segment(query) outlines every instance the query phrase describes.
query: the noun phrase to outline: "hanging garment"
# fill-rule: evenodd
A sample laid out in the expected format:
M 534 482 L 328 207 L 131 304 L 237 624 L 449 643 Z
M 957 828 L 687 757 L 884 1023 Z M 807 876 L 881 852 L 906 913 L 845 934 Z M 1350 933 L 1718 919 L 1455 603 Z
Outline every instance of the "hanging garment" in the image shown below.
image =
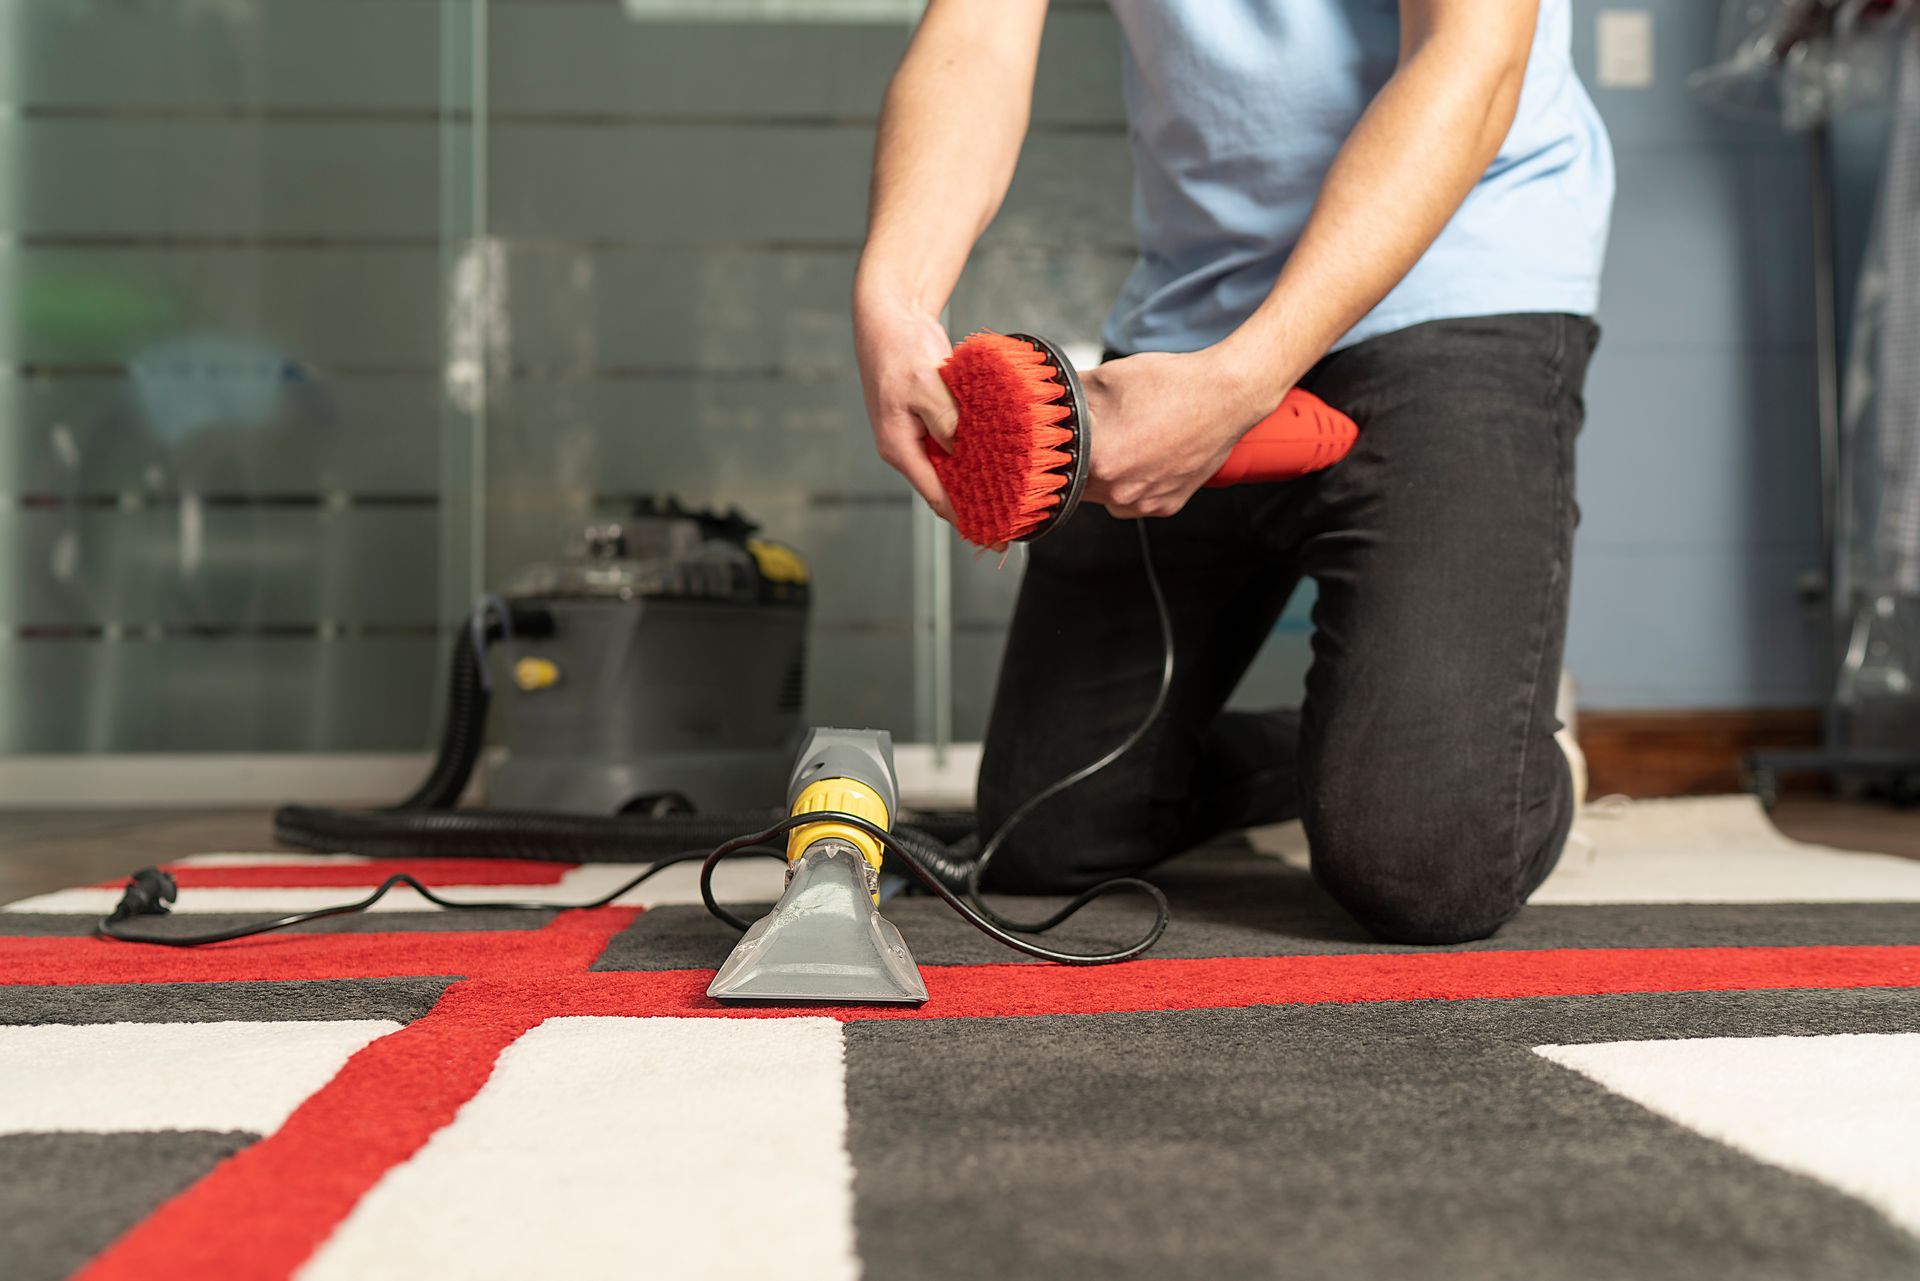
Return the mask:
M 1884 487 L 1875 534 L 1876 585 L 1901 595 L 1920 595 L 1920 23 L 1909 20 L 1900 43 L 1900 73 L 1878 219 L 1885 287 L 1878 300 L 1883 308 L 1872 354 L 1877 370 L 1874 426 Z

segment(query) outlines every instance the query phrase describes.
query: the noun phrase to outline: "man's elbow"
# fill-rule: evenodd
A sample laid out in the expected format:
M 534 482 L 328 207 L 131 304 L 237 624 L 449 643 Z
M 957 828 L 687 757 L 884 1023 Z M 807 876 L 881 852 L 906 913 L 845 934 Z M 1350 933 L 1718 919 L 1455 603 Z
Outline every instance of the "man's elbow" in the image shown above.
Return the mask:
M 1522 50 L 1517 57 L 1504 59 L 1485 73 L 1484 100 L 1486 104 L 1486 119 L 1483 133 L 1491 135 L 1495 148 L 1503 142 L 1517 115 L 1529 63 L 1526 51 Z
M 1505 139 L 1517 116 L 1530 60 L 1530 46 L 1516 41 L 1485 41 L 1476 46 L 1428 50 L 1448 68 L 1448 77 L 1455 82 L 1458 100 L 1467 111 L 1478 110 L 1479 122 L 1478 135 L 1490 159 Z
M 1431 64 L 1452 85 L 1459 101 L 1481 107 L 1485 133 L 1492 133 L 1496 147 L 1505 136 L 1516 115 L 1532 53 L 1537 14 L 1534 0 L 1402 0 L 1402 67 L 1415 60 Z

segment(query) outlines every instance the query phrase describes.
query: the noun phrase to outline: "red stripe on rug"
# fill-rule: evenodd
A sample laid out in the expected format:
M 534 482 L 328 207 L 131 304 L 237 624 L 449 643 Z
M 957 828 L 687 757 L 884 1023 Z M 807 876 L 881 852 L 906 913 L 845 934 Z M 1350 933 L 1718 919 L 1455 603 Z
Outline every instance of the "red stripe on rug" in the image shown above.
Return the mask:
M 485 1084 L 501 1051 L 544 1016 L 461 999 L 456 983 L 428 1015 L 358 1051 L 327 1085 L 304 1102 L 274 1134 L 234 1155 L 122 1236 L 76 1276 L 90 1281 L 279 1281 L 305 1262 L 388 1170 L 411 1157 Z
M 607 908 L 562 912 L 540 930 L 312 934 L 286 933 L 191 949 L 168 948 L 90 938 L 0 939 L 0 985 L 68 985 L 267 981 L 409 976 L 569 972 L 583 970 L 599 955 L 607 940 L 637 917 L 639 908 Z
M 1920 946 L 1826 947 L 1591 949 L 1498 952 L 1383 954 L 1182 960 L 1135 963 L 1106 983 L 1095 969 L 1048 966 L 1042 983 L 1030 983 L 1031 966 L 999 966 L 1000 976 L 959 968 L 930 973 L 927 1014 L 938 1017 L 1234 1007 L 1261 1004 L 1486 999 L 1680 991 L 1920 987 Z M 861 1017 L 898 1015 L 884 1008 Z
M 441 859 L 383 860 L 361 863 L 166 867 L 180 889 L 211 888 L 284 888 L 375 887 L 392 875 L 406 873 L 430 886 L 555 885 L 577 864 L 533 861 L 447 858 Z M 122 889 L 126 879 L 97 882 L 93 888 Z
M 1145 960 L 1104 967 L 1008 965 L 924 967 L 932 999 L 918 1010 L 875 1006 L 835 1012 L 840 1017 L 958 1017 L 1212 1007 L 1314 1001 L 1496 998 L 1653 991 L 1920 986 L 1920 946 L 1580 949 L 1498 952 L 1362 954 Z M 726 1007 L 703 996 L 710 970 L 579 973 L 598 956 L 607 939 L 637 916 L 637 908 L 562 913 L 539 931 L 421 932 L 274 936 L 186 951 L 87 939 L 0 939 L 0 985 L 263 981 L 420 975 L 461 975 L 557 981 L 558 989 L 659 995 L 659 1009 L 566 1011 L 768 1015 L 818 1013 L 822 1007 Z
M 1506 952 L 1322 955 L 1278 957 L 1145 960 L 1099 968 L 1022 965 L 922 967 L 931 998 L 924 1006 L 726 1006 L 705 996 L 712 971 L 605 972 L 548 978 L 501 976 L 482 985 L 505 1004 L 563 1015 L 782 1017 L 825 1015 L 847 1021 L 894 1018 L 959 1018 L 1087 1014 L 1320 1003 L 1485 999 L 1693 991 L 1920 987 L 1920 946 L 1545 950 Z

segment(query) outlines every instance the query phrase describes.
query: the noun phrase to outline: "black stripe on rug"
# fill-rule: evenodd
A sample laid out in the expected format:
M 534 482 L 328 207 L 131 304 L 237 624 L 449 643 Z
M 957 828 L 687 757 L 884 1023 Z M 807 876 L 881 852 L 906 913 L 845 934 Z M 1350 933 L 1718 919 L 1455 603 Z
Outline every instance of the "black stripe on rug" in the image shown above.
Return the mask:
M 1920 1275 L 1920 1242 L 1861 1201 L 1700 1136 L 1533 1052 L 1536 1045 L 1643 1039 L 1920 1031 L 1920 1005 L 1908 991 L 1699 993 L 1287 1007 L 1032 1018 L 851 1023 L 847 1030 L 848 1098 L 861 1256 L 868 1276 L 969 1279 L 995 1275 L 1095 1281 L 1176 1277 L 1582 1281 L 1598 1277 L 1691 1281 L 1703 1276 L 1834 1281 Z
M 1149 955 L 1157 959 L 1450 951 L 1495 952 L 1585 948 L 1920 945 L 1920 904 L 1862 903 L 1545 905 L 1526 908 L 1493 938 L 1453 947 L 1394 946 L 1371 939 L 1303 876 L 1284 876 L 1213 898 L 1171 891 L 1172 924 Z M 698 907 L 675 906 L 652 909 L 612 939 L 593 969 L 634 971 L 718 967 L 739 937 Z M 983 935 L 936 900 L 891 900 L 882 911 L 902 932 L 917 961 L 925 966 L 1024 963 L 1026 958 Z M 1046 939 L 1056 946 L 1089 950 L 1132 942 L 1152 917 L 1137 904 L 1102 901 Z M 1066 901 L 994 899 L 994 906 L 1018 919 L 1038 919 Z M 766 905 L 742 906 L 738 910 L 755 915 Z
M 258 1138 L 241 1132 L 159 1131 L 121 1134 L 33 1133 L 0 1135 L 0 1224 L 5 1224 L 4 1274 L 8 1281 L 57 1281 L 73 1272 L 163 1202 L 204 1176 L 218 1163 Z
M 384 1019 L 406 1024 L 428 1013 L 452 980 L 443 978 L 374 978 L 329 980 L 94 985 L 0 986 L 0 1025 L 223 1022 L 232 1021 L 345 1020 Z

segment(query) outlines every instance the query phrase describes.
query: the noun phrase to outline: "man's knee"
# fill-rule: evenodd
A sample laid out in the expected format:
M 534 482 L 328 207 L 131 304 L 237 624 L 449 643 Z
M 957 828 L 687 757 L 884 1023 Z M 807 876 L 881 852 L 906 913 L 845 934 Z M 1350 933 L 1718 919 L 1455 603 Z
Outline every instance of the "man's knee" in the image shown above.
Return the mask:
M 1485 938 L 1505 924 L 1523 905 L 1525 893 L 1515 872 L 1507 825 L 1492 818 L 1480 831 L 1452 816 L 1436 822 L 1417 814 L 1384 810 L 1346 815 L 1317 814 L 1307 822 L 1314 878 L 1338 903 L 1372 933 L 1388 942 L 1428 945 L 1454 944 Z

